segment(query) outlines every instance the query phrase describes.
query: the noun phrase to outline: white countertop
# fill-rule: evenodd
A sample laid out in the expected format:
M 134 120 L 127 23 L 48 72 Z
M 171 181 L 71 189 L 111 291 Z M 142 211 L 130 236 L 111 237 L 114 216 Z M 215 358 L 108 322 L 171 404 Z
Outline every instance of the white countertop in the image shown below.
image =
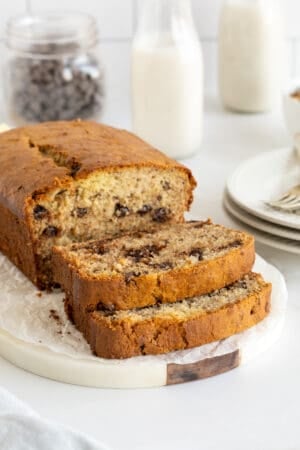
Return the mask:
M 286 277 L 289 291 L 289 302 L 285 328 L 281 340 L 267 352 L 249 364 L 217 377 L 185 384 L 145 390 L 105 390 L 79 387 L 59 383 L 27 373 L 0 358 L 0 384 L 28 403 L 42 415 L 89 434 L 117 450 L 280 450 L 300 449 L 299 419 L 300 415 L 300 257 L 257 244 L 257 252 L 281 270 Z M 205 137 L 202 149 L 196 157 L 185 162 L 193 171 L 198 183 L 192 212 L 202 217 L 210 216 L 217 222 L 234 225 L 222 208 L 222 193 L 226 178 L 241 160 L 259 153 L 289 145 L 281 114 L 277 113 L 264 115 L 241 115 L 224 113 L 213 98 L 208 98 L 206 104 Z M 126 127 L 129 123 L 120 116 L 114 123 Z

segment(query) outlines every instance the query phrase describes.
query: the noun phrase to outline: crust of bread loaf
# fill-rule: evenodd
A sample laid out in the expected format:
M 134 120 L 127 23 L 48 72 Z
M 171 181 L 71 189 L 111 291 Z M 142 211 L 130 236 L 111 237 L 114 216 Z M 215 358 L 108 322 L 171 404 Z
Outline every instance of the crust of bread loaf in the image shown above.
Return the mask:
M 15 264 L 35 285 L 38 281 L 38 261 L 34 251 L 28 227 L 25 222 L 17 217 L 7 208 L 0 203 L 0 251 L 8 257 L 14 265 Z
M 51 122 L 14 129 L 0 134 L 0 164 L 1 168 L 0 185 L 0 250 L 26 274 L 38 287 L 43 288 L 48 285 L 47 274 L 43 274 L 42 268 L 35 247 L 34 239 L 31 233 L 31 228 L 28 211 L 33 202 L 33 198 L 42 200 L 52 188 L 61 188 L 68 187 L 75 179 L 86 178 L 89 174 L 103 171 L 107 172 L 130 167 L 151 167 L 179 171 L 185 179 L 189 180 L 186 186 L 186 202 L 185 209 L 189 208 L 193 198 L 193 190 L 196 184 L 190 170 L 156 150 L 137 137 L 128 132 L 92 122 L 80 121 L 71 121 Z M 59 154 L 65 155 L 67 160 L 66 167 L 43 154 L 39 149 L 44 147 L 52 149 Z M 70 176 L 70 166 L 73 162 L 78 163 L 78 170 L 75 176 Z
M 111 321 L 103 315 L 95 312 L 88 315 L 88 325 L 85 331 L 85 335 L 93 351 L 97 356 L 110 359 L 120 359 L 149 354 L 159 354 L 191 348 L 220 340 L 243 331 L 255 325 L 265 318 L 270 310 L 271 284 L 262 282 L 261 289 L 232 304 L 228 304 L 216 311 L 204 313 L 183 319 L 172 318 L 172 320 L 158 317 L 148 318 L 132 325 L 129 315 L 127 320 Z
M 82 310 L 95 310 L 99 302 L 104 309 L 113 310 L 124 310 L 148 306 L 158 303 L 172 303 L 180 299 L 208 293 L 233 283 L 252 270 L 255 258 L 254 237 L 243 233 L 243 243 L 240 247 L 232 249 L 224 255 L 211 260 L 204 260 L 189 266 L 156 273 L 151 273 L 134 278 L 131 282 L 126 283 L 123 275 L 97 277 L 98 279 L 84 278 L 75 266 L 67 263 L 64 257 L 64 252 L 58 248 L 54 248 L 53 263 L 53 269 L 55 276 L 55 281 L 59 283 L 68 294 L 69 304 L 75 316 L 80 315 Z
M 73 181 L 68 164 L 77 163 L 76 179 L 85 178 L 91 173 L 102 171 L 107 172 L 130 167 L 149 167 L 167 169 L 175 169 L 182 172 L 189 180 L 186 210 L 194 199 L 192 193 L 196 183 L 189 169 L 150 146 L 132 133 L 89 121 L 70 121 L 46 122 L 41 124 L 17 128 L 0 134 L 0 164 L 1 168 L 0 187 L 0 203 L 7 208 L 19 218 L 25 219 L 26 207 L 33 194 L 41 197 L 53 188 L 68 186 Z M 48 157 L 37 149 L 42 147 L 51 148 L 56 152 L 67 156 L 66 167 L 61 164 L 57 164 L 52 158 Z

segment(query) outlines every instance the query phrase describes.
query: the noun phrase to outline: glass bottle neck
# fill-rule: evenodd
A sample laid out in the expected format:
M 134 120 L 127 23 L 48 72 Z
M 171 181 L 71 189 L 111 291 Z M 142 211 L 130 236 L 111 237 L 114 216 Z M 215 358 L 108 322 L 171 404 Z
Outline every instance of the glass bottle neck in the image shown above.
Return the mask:
M 194 30 L 194 25 L 191 7 L 190 0 L 138 0 L 138 13 L 137 34 L 144 33 L 150 34 L 157 33 L 167 33 L 178 34 L 178 32 L 188 29 Z

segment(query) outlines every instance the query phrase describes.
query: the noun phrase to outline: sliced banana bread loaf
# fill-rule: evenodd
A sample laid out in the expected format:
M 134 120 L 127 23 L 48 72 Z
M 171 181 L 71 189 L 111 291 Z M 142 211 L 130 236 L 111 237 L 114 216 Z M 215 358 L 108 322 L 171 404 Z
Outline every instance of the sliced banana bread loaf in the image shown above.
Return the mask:
M 75 322 L 80 323 L 82 312 L 97 309 L 112 311 L 176 301 L 183 298 L 207 293 L 233 283 L 251 270 L 255 257 L 253 237 L 245 233 L 207 222 L 196 221 L 179 224 L 165 225 L 152 232 L 137 232 L 112 239 L 94 241 L 62 247 L 54 247 L 53 263 L 54 278 L 66 292 Z
M 242 331 L 256 324 L 266 316 L 270 309 L 271 284 L 265 282 L 260 275 L 251 273 L 230 286 L 206 295 L 191 298 L 171 304 L 162 304 L 129 311 L 122 311 L 110 312 L 96 311 L 87 315 L 87 326 L 85 330 L 85 335 L 92 349 L 96 355 L 105 358 L 126 358 L 139 355 L 158 354 L 194 347 L 222 339 Z
M 153 225 L 170 222 L 179 222 L 183 220 L 184 211 L 188 209 L 192 199 L 192 193 L 195 183 L 190 171 L 185 167 L 170 159 L 130 133 L 92 122 L 74 121 L 70 122 L 51 122 L 12 130 L 0 134 L 0 249 L 35 283 L 42 288 L 53 284 L 50 257 L 52 246 L 93 239 L 100 236 L 111 235 L 129 230 L 146 229 Z

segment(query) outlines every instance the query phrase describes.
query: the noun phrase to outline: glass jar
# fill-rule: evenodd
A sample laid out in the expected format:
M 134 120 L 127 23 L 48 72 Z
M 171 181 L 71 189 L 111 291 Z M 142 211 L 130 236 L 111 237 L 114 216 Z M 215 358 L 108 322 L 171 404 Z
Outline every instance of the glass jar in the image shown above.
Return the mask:
M 140 0 L 139 4 L 138 25 L 133 42 L 132 55 L 132 91 L 133 129 L 136 134 L 171 157 L 178 158 L 185 158 L 199 150 L 202 138 L 203 104 L 203 74 L 202 51 L 194 23 L 189 0 Z
M 39 15 L 23 15 L 14 17 L 8 21 L 4 40 L 7 51 L 7 56 L 4 69 L 4 94 L 7 110 L 7 119 L 9 123 L 19 125 L 54 120 L 68 120 L 76 118 L 89 119 L 98 117 L 102 109 L 103 101 L 103 71 L 97 56 L 98 30 L 95 19 L 87 14 L 77 13 L 60 13 L 52 12 Z
M 221 98 L 224 106 L 230 109 L 243 112 L 261 112 L 270 110 L 279 104 L 286 63 L 284 56 L 284 29 L 281 10 L 277 0 L 226 0 L 221 11 L 219 27 L 219 86 Z

